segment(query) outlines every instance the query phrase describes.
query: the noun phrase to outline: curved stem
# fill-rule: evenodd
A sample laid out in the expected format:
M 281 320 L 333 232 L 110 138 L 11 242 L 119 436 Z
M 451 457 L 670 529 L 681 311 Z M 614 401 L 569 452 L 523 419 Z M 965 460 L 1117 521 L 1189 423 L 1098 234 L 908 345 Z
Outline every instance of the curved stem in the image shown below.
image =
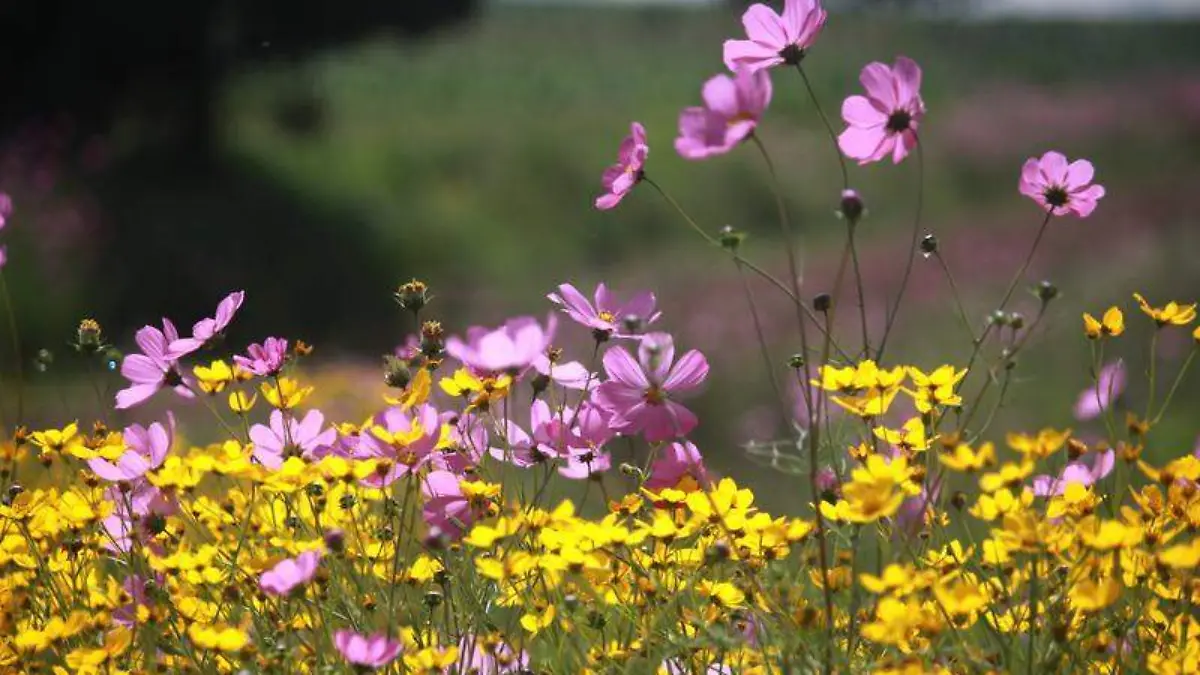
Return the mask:
M 1161 419 L 1163 415 L 1169 407 L 1175 394 L 1197 353 L 1198 349 L 1192 349 L 1176 377 L 1159 411 L 1155 417 L 1152 424 L 1157 424 Z
M 24 419 L 23 415 L 24 409 L 24 391 L 23 358 L 18 329 L 15 316 L 15 309 L 5 276 L 0 268 L 0 295 L 4 300 L 8 317 L 8 327 L 14 350 L 17 399 L 16 426 L 20 426 Z
M 906 264 L 900 285 L 895 298 L 887 312 L 885 328 L 876 356 L 876 361 L 881 361 L 897 315 L 908 286 L 915 261 L 924 204 L 924 161 L 922 145 L 918 136 L 916 147 L 918 183 L 916 206 Z
M 781 417 L 785 430 L 791 426 L 791 417 L 788 413 L 786 403 L 776 377 L 771 356 L 751 289 L 741 264 L 735 261 L 742 287 L 751 315 L 753 325 L 770 386 L 779 407 Z
M 965 310 L 957 285 L 945 259 L 938 251 L 933 254 L 937 260 L 947 279 L 958 314 L 960 321 L 970 337 L 973 345 L 978 341 Z
M 865 306 L 865 292 L 855 240 L 856 223 L 851 222 L 848 229 L 848 245 L 852 261 L 857 292 L 863 345 L 862 350 L 864 357 L 870 355 L 870 341 L 867 316 Z
M 848 171 L 845 160 L 837 140 L 837 135 L 823 110 L 807 75 L 801 64 L 797 63 L 796 68 L 802 79 L 808 94 L 832 142 L 835 153 L 838 159 L 844 189 L 849 189 Z

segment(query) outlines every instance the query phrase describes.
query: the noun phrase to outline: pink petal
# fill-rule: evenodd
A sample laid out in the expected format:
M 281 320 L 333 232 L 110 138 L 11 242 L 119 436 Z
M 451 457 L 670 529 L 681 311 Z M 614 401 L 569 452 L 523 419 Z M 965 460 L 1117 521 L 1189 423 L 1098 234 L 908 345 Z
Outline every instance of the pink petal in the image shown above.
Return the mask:
M 860 75 L 860 81 L 866 90 L 869 97 L 878 101 L 882 108 L 889 111 L 894 110 L 898 107 L 893 75 L 890 67 L 883 63 L 875 62 L 865 66 Z
M 903 106 L 918 98 L 922 80 L 922 71 L 916 62 L 904 56 L 898 56 L 893 69 L 894 80 L 896 85 L 898 103 Z
M 136 384 L 117 392 L 115 409 L 126 409 L 141 403 L 153 396 L 159 390 L 159 384 Z
M 670 392 L 683 392 L 698 387 L 707 377 L 709 370 L 709 365 L 704 356 L 698 350 L 690 350 L 680 359 L 671 370 L 663 384 L 663 388 Z
M 702 97 L 707 108 L 722 115 L 726 118 L 735 118 L 740 111 L 738 92 L 738 88 L 733 79 L 727 75 L 718 75 L 709 79 L 703 86 Z
M 781 47 L 776 48 L 750 40 L 727 40 L 724 44 L 724 62 L 728 69 L 735 72 L 740 69 L 759 70 L 769 68 L 785 62 L 779 54 Z
M 787 35 L 782 18 L 766 5 L 760 4 L 754 4 L 743 13 L 742 22 L 748 38 L 752 40 L 773 48 L 777 52 L 783 49 L 788 43 Z
M 888 114 L 866 97 L 856 95 L 848 97 L 843 103 L 842 110 L 842 117 L 849 125 L 868 128 L 884 126 L 888 119 Z
M 603 358 L 603 365 L 609 378 L 623 384 L 627 387 L 643 391 L 649 388 L 649 381 L 638 362 L 634 360 L 627 350 L 621 347 L 612 347 L 607 350 Z
M 848 158 L 864 163 L 874 161 L 887 138 L 882 126 L 869 128 L 850 126 L 840 134 L 838 140 L 839 147 Z
M 1061 186 L 1066 184 L 1068 165 L 1066 157 L 1059 152 L 1051 151 L 1044 154 L 1040 163 L 1041 172 L 1045 179 L 1045 183 L 1049 185 L 1057 185 Z

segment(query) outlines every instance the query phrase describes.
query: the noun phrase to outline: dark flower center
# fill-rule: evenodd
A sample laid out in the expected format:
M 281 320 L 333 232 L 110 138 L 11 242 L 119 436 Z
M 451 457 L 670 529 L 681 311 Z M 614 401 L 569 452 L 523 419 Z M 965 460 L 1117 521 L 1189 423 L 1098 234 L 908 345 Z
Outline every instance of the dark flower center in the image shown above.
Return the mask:
M 657 386 L 651 386 L 645 393 L 643 398 L 645 402 L 651 405 L 661 405 L 664 401 L 666 397 L 664 392 Z
M 889 116 L 886 127 L 888 131 L 895 133 L 899 133 L 909 129 L 912 121 L 912 116 L 907 110 L 896 110 Z
M 785 64 L 794 66 L 799 65 L 805 55 L 805 51 L 796 44 L 789 44 L 779 52 L 779 56 L 784 60 Z
M 164 374 L 164 385 L 167 387 L 175 387 L 183 384 L 182 376 L 173 367 Z
M 1067 190 L 1061 186 L 1051 186 L 1044 191 L 1044 198 L 1049 205 L 1056 208 L 1064 206 L 1069 202 Z

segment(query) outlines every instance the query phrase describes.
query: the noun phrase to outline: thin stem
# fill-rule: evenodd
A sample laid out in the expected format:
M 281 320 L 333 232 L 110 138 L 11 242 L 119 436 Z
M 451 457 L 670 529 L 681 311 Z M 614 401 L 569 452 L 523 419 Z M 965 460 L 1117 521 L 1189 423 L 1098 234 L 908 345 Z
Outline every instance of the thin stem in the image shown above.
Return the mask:
M 1157 382 L 1157 349 L 1159 333 L 1160 331 L 1156 329 L 1152 336 L 1149 357 L 1149 366 L 1148 397 L 1146 409 L 1143 419 L 1149 419 L 1151 411 L 1154 409 L 1154 403 L 1156 398 Z
M 15 309 L 3 270 L 0 268 L 0 295 L 4 300 L 7 311 L 10 338 L 13 344 L 15 359 L 15 370 L 17 382 L 17 403 L 16 426 L 20 426 L 24 419 L 23 415 L 24 409 L 24 391 L 23 358 L 18 329 L 15 314 Z
M 801 64 L 797 63 L 796 68 L 802 79 L 808 94 L 832 142 L 835 153 L 838 159 L 844 189 L 849 189 L 848 171 L 846 163 L 837 140 L 837 135 L 822 108 L 809 79 Z
M 960 320 L 971 339 L 973 344 L 977 342 L 977 338 L 965 310 L 957 285 L 946 261 L 939 251 L 933 254 L 939 263 L 947 279 L 958 314 Z
M 1152 426 L 1157 424 L 1171 404 L 1175 394 L 1197 353 L 1200 349 L 1192 349 L 1176 377 L 1158 413 L 1153 420 Z
M 748 305 L 764 365 L 773 394 L 778 404 L 782 421 L 785 429 L 789 429 L 791 425 L 791 419 L 774 371 L 774 362 L 770 354 L 755 301 L 748 281 L 740 263 L 735 261 L 745 297 Z
M 863 346 L 862 352 L 865 357 L 870 354 L 870 342 L 868 324 L 865 306 L 865 292 L 855 240 L 856 224 L 851 222 L 848 229 L 848 245 L 852 261 L 858 298 L 862 337 Z
M 916 150 L 916 156 L 918 179 L 916 206 L 906 264 L 900 285 L 894 300 L 887 312 L 885 328 L 876 356 L 876 361 L 881 361 L 897 315 L 910 280 L 916 257 L 920 225 L 923 215 L 924 201 L 925 167 L 922 145 L 917 137 Z

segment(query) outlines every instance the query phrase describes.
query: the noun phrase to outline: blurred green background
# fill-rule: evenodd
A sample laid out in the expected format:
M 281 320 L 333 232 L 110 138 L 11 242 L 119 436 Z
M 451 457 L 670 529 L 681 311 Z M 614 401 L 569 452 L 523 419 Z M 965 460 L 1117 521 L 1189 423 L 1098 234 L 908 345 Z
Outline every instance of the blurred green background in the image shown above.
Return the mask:
M 176 132 L 132 111 L 86 142 L 10 140 L 0 161 L 0 189 L 12 194 L 18 209 L 3 234 L 11 261 L 5 269 L 26 339 L 25 359 L 43 345 L 60 357 L 38 385 L 43 401 L 75 367 L 63 346 L 79 317 L 96 316 L 119 347 L 131 348 L 135 328 L 164 315 L 187 327 L 235 287 L 247 289 L 247 302 L 229 338 L 235 349 L 274 333 L 317 343 L 312 368 L 338 367 L 374 384 L 373 363 L 412 329 L 391 303 L 390 290 L 413 276 L 429 281 L 437 298 L 431 310 L 452 332 L 551 309 L 543 296 L 565 280 L 588 288 L 601 279 L 620 291 L 654 289 L 679 347 L 705 350 L 714 367 L 706 393 L 689 403 L 702 415 L 698 441 L 718 471 L 781 487 L 764 498 L 773 507 L 795 504 L 794 480 L 748 463 L 741 442 L 781 437 L 737 269 L 703 243 L 653 191 L 642 186 L 611 213 L 591 209 L 601 174 L 633 119 L 645 123 L 652 148 L 647 171 L 711 232 L 728 223 L 748 232 L 746 256 L 783 277 L 786 273 L 767 171 L 751 145 L 702 164 L 682 160 L 672 150 L 678 111 L 698 102 L 702 81 L 722 70 L 721 42 L 742 35 L 736 7 L 484 6 L 464 20 L 445 24 L 420 38 L 364 35 L 301 55 L 273 58 L 268 44 L 255 62 L 233 69 L 213 94 L 214 145 L 202 161 L 176 145 L 156 143 Z M 924 68 L 924 213 L 919 232 L 936 234 L 977 331 L 1017 269 L 1040 222 L 1039 211 L 1015 190 L 1022 161 L 1051 149 L 1092 160 L 1108 193 L 1093 218 L 1055 220 L 1024 284 L 1050 278 L 1062 291 L 1032 339 L 990 437 L 1009 426 L 1070 425 L 1073 400 L 1090 379 L 1091 357 L 1079 313 L 1122 304 L 1132 329 L 1107 352 L 1126 359 L 1134 376 L 1127 402 L 1144 406 L 1149 327 L 1129 297 L 1137 289 L 1155 302 L 1196 299 L 1200 272 L 1200 24 L 1188 21 L 1047 21 L 938 18 L 869 8 L 834 14 L 804 66 L 838 131 L 840 100 L 859 91 L 856 74 L 867 62 L 909 55 Z M 801 234 L 806 295 L 830 291 L 846 231 L 834 214 L 841 182 L 831 143 L 795 72 L 774 73 L 775 99 L 759 132 L 779 166 L 787 205 Z M 920 175 L 914 159 L 849 169 L 870 210 L 859 235 L 868 310 L 876 337 L 907 258 Z M 939 265 L 919 258 L 887 359 L 926 367 L 965 362 L 970 350 Z M 1166 453 L 1180 454 L 1195 443 L 1199 377 L 1182 388 L 1156 439 Z M 786 356 L 798 349 L 789 307 L 769 286 L 751 282 L 782 377 Z M 1188 334 L 1177 329 L 1159 339 L 1160 387 L 1165 388 L 1192 346 Z M 856 299 L 846 288 L 839 330 L 849 344 L 857 343 Z M 584 330 L 564 325 L 561 338 L 581 360 L 590 353 Z M 1038 301 L 1022 293 L 1011 307 L 1033 317 Z M 11 351 L 5 341 L 5 397 L 11 406 Z M 55 404 L 41 411 L 46 423 L 61 416 Z

